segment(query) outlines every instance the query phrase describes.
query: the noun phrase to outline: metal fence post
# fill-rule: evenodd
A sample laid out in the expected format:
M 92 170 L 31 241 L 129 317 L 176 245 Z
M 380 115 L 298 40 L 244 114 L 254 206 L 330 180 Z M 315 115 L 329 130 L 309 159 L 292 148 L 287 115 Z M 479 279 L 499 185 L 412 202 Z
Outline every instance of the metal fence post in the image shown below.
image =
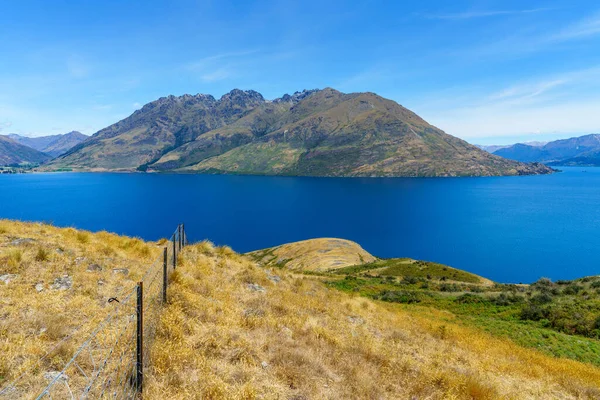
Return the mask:
M 168 274 L 167 270 L 168 264 L 167 247 L 165 247 L 163 253 L 163 303 L 166 304 L 167 300 L 167 294 L 168 278 Z
M 142 393 L 143 389 L 143 283 L 141 280 L 137 285 L 137 338 L 136 361 L 136 389 L 138 393 Z

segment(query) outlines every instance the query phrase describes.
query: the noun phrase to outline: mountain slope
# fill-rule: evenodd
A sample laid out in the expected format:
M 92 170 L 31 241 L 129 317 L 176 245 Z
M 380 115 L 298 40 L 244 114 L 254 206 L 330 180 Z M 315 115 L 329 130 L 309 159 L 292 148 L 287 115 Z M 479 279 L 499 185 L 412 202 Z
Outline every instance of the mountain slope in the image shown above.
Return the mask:
M 21 144 L 36 150 L 47 154 L 52 157 L 56 157 L 62 154 L 76 145 L 86 140 L 89 137 L 77 131 L 73 131 L 65 134 L 53 135 L 38 137 L 28 137 L 15 134 L 6 135 L 11 139 Z
M 9 138 L 9 137 L 0 135 L 0 165 L 25 164 L 40 164 L 52 158 L 48 155 L 43 153 L 29 147 L 21 144 Z
M 285 175 L 330 176 L 454 176 L 531 174 L 552 172 L 549 168 L 539 165 L 526 165 L 491 155 L 432 126 L 412 112 L 394 102 L 371 93 L 355 93 L 347 94 L 329 88 L 299 92 L 268 102 L 258 92 L 234 90 L 217 100 L 209 95 L 167 97 L 148 104 L 127 118 L 97 133 L 87 141 L 75 147 L 49 165 L 48 169 L 71 168 L 78 170 L 121 170 L 180 171 Z
M 53 141 L 46 146 L 42 151 L 47 154 L 51 155 L 52 157 L 56 157 L 66 152 L 75 146 L 79 144 L 88 139 L 88 136 L 81 133 L 77 131 L 74 131 L 61 135 Z
M 493 154 L 503 157 L 524 162 L 539 162 L 548 163 L 554 165 L 600 165 L 600 134 L 591 134 L 578 137 L 553 141 L 541 146 L 536 146 L 525 144 L 516 144 L 506 148 L 496 150 Z

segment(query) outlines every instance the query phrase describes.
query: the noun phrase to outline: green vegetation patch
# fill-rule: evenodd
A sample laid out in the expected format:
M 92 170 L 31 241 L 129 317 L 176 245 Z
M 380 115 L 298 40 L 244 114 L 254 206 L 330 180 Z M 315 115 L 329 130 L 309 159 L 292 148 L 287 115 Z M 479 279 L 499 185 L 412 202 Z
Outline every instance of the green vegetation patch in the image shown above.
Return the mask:
M 453 281 L 478 284 L 483 282 L 479 276 L 441 264 L 432 262 L 415 260 L 408 258 L 396 258 L 392 259 L 381 259 L 374 262 L 357 266 L 353 266 L 335 270 L 330 272 L 340 275 L 344 275 L 364 273 L 380 276 L 405 277 L 424 278 L 430 280 Z

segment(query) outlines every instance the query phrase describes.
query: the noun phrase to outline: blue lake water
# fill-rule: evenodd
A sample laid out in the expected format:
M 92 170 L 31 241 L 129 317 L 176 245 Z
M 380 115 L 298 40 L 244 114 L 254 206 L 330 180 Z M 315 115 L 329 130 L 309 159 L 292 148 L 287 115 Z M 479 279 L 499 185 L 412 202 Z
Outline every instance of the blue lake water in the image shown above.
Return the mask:
M 567 279 L 600 273 L 600 168 L 562 168 L 565 172 L 544 176 L 478 178 L 381 179 L 313 178 L 161 174 L 100 174 L 84 173 L 0 175 L 0 218 L 51 222 L 58 226 L 72 226 L 94 231 L 105 230 L 153 240 L 170 235 L 177 223 L 185 222 L 190 240 L 208 239 L 218 244 L 226 244 L 238 251 L 243 252 L 314 237 L 339 237 L 356 241 L 372 254 L 382 257 L 408 257 L 440 262 L 503 282 L 530 282 L 544 276 L 554 279 Z

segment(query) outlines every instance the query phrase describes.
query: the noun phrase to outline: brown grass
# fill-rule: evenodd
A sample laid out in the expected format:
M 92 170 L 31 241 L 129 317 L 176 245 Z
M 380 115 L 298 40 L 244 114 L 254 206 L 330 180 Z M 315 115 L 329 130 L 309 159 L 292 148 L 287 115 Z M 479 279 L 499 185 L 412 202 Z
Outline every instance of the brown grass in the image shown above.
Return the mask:
M 69 228 L 63 229 L 44 224 L 37 224 L 0 220 L 0 274 L 17 274 L 9 284 L 0 283 L 0 389 L 24 372 L 31 380 L 28 393 L 32 398 L 46 381 L 43 377 L 44 372 L 60 370 L 76 349 L 113 307 L 106 301 L 124 289 L 132 288 L 141 275 L 159 255 L 161 249 L 154 244 L 103 232 L 95 234 Z M 55 290 L 51 288 L 55 279 L 66 275 L 72 277 L 73 284 L 70 290 Z M 72 334 L 72 339 L 56 348 L 41 364 L 37 361 L 63 339 Z M 112 273 L 112 268 L 128 268 L 130 272 L 128 276 Z M 102 265 L 102 271 L 86 271 L 90 264 Z M 43 286 L 43 291 L 38 292 L 35 287 L 38 283 Z
M 308 399 L 316 398 L 339 399 L 537 399 L 541 398 L 590 399 L 600 397 L 600 368 L 563 359 L 555 359 L 476 330 L 453 324 L 444 312 L 428 309 L 423 312 L 408 312 L 393 304 L 379 303 L 328 289 L 310 277 L 297 277 L 280 270 L 276 272 L 259 268 L 252 261 L 225 248 L 215 248 L 208 242 L 185 248 L 177 269 L 171 278 L 170 303 L 164 311 L 152 354 L 152 366 L 146 394 L 147 398 L 196 399 Z M 266 292 L 252 291 L 248 284 L 259 284 Z M 273 273 L 283 278 L 278 284 L 273 281 Z
M 332 238 L 319 238 L 284 244 L 276 247 L 255 251 L 247 254 L 264 265 L 275 267 L 284 267 L 292 270 L 315 271 L 324 271 L 373 262 L 377 259 L 365 250 L 358 244 L 348 240 Z

